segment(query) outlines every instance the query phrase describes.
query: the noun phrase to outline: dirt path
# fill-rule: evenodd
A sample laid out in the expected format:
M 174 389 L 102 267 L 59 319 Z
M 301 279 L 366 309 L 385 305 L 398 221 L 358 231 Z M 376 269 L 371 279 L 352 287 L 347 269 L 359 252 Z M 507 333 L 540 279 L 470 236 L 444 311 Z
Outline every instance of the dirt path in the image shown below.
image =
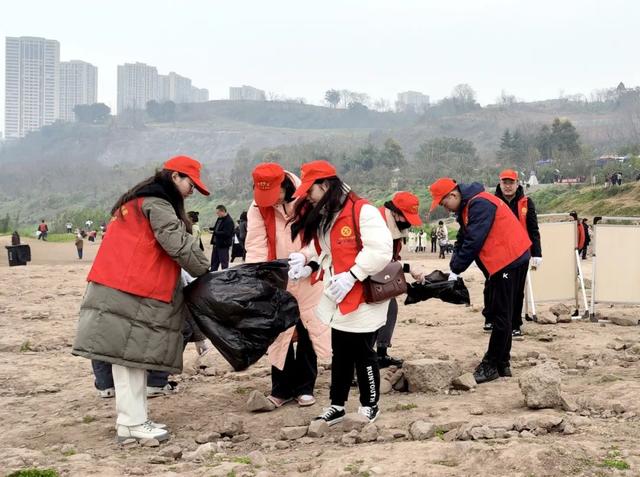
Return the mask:
M 431 394 L 392 392 L 381 397 L 382 416 L 376 422 L 380 437 L 374 443 L 344 444 L 342 425 L 335 426 L 325 437 L 283 441 L 278 438 L 282 426 L 308 422 L 328 401 L 329 372 L 323 371 L 317 383 L 318 404 L 306 410 L 290 404 L 270 414 L 249 414 L 244 407 L 251 390 L 269 391 L 269 367 L 264 359 L 245 372 L 230 373 L 220 357 L 212 357 L 218 376 L 206 376 L 195 372 L 196 353 L 192 346 L 187 349 L 179 394 L 150 401 L 151 418 L 168 424 L 174 437 L 160 448 L 122 447 L 114 443 L 114 401 L 96 397 L 89 361 L 69 354 L 86 277 L 96 246 L 85 243 L 86 260 L 78 261 L 73 243 L 46 243 L 31 241 L 34 262 L 25 267 L 8 267 L 5 258 L 0 275 L 0 413 L 3 427 L 0 439 L 0 469 L 5 473 L 30 466 L 49 467 L 69 476 L 168 475 L 192 476 L 291 475 L 497 476 L 640 475 L 640 370 L 638 349 L 640 328 L 581 322 L 553 325 L 526 324 L 524 341 L 513 342 L 513 378 L 502 378 L 470 392 Z M 400 308 L 392 355 L 410 359 L 430 357 L 459 361 L 464 370 L 472 370 L 484 352 L 489 335 L 482 332 L 481 300 L 483 280 L 476 268 L 464 274 L 472 293 L 473 307 L 456 306 L 434 301 Z M 512 420 L 532 413 L 524 407 L 517 377 L 536 364 L 551 360 L 561 365 L 564 391 L 583 405 L 579 412 L 543 411 L 576 421 L 576 433 L 568 435 L 556 432 L 535 436 L 445 441 L 442 432 L 474 420 L 486 424 L 496 419 Z M 223 451 L 198 461 L 184 457 L 175 461 L 159 455 L 176 446 L 185 453 L 199 448 L 195 440 L 202 433 L 220 430 L 223 422 L 233 414 L 244 421 L 244 435 L 229 440 L 213 439 L 213 448 Z M 441 429 L 437 436 L 424 441 L 412 441 L 406 430 L 416 419 L 432 422 Z M 424 263 L 428 269 L 446 268 L 446 262 L 423 255 L 409 258 Z M 347 408 L 357 410 L 357 399 L 353 394 Z M 629 470 L 612 469 L 629 465 Z

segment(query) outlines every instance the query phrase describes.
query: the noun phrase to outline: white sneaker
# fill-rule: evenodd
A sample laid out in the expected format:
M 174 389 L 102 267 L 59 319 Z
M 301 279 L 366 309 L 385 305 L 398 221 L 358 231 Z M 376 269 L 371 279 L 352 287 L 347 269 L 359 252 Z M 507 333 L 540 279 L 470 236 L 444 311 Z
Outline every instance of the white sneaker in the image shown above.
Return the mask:
M 109 388 L 102 390 L 97 390 L 98 396 L 101 398 L 111 398 L 115 397 L 115 388 L 111 387 L 113 388 Z
M 145 422 L 153 427 L 160 429 L 166 429 L 167 427 L 167 425 L 163 423 L 158 423 L 153 421 L 149 419 Z
M 146 387 L 147 397 L 150 398 L 169 395 L 177 392 L 177 386 L 172 385 L 171 383 L 167 383 L 167 384 L 161 387 L 154 387 L 148 386 Z
M 159 441 L 164 441 L 169 439 L 169 434 L 167 430 L 158 428 L 150 425 L 148 421 L 144 423 L 136 426 L 131 426 L 117 425 L 117 441 L 122 442 L 128 439 L 134 439 L 138 440 L 147 439 L 155 439 Z
M 376 405 L 371 407 L 367 406 L 363 406 L 359 407 L 358 412 L 358 414 L 362 415 L 368 418 L 370 423 L 374 422 L 380 414 L 380 412 L 379 407 Z

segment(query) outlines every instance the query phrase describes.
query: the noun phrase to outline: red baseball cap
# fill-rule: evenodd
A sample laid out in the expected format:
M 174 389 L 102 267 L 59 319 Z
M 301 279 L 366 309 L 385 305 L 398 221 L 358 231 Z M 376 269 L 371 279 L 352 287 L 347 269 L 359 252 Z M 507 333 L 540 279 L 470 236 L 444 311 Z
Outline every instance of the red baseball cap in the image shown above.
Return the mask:
M 317 180 L 322 179 L 337 177 L 337 172 L 334 166 L 325 160 L 319 160 L 306 163 L 301 166 L 301 184 L 296 190 L 294 194 L 296 198 L 305 196 L 309 189 Z
M 164 162 L 163 169 L 181 173 L 187 175 L 201 194 L 205 195 L 210 195 L 210 192 L 202 182 L 200 178 L 200 172 L 202 166 L 200 162 L 187 156 L 176 156 Z
M 518 173 L 515 171 L 511 169 L 508 169 L 504 170 L 500 173 L 499 178 L 500 180 L 507 179 L 513 180 L 516 181 L 518 180 Z
M 419 198 L 415 195 L 409 192 L 403 191 L 395 193 L 391 201 L 394 206 L 398 208 L 409 223 L 414 226 L 421 225 L 422 221 L 419 215 Z
M 285 171 L 278 163 L 263 163 L 256 166 L 252 172 L 253 180 L 254 200 L 259 207 L 269 207 L 274 205 L 277 201 L 279 197 L 281 189 L 281 185 L 285 177 Z
M 429 187 L 432 197 L 432 201 L 430 209 L 430 212 L 434 210 L 440 203 L 444 197 L 448 195 L 451 192 L 457 187 L 457 183 L 451 178 L 445 177 L 437 180 Z

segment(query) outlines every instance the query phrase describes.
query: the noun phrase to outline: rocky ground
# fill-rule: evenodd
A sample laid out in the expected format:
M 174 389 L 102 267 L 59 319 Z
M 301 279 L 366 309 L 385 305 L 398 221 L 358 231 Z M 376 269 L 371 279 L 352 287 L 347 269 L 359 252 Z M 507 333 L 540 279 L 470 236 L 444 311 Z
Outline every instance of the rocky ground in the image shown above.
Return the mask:
M 481 312 L 482 276 L 475 267 L 463 275 L 472 293 L 472 307 L 457 306 L 435 301 L 401 307 L 392 355 L 408 360 L 404 370 L 385 370 L 380 418 L 369 426 L 353 416 L 330 429 L 308 422 L 328 402 L 329 364 L 323 362 L 317 386 L 318 405 L 304 409 L 290 403 L 271 413 L 250 413 L 246 401 L 270 390 L 269 366 L 264 359 L 246 371 L 235 374 L 215 351 L 200 361 L 191 345 L 186 351 L 184 373 L 176 378 L 180 383 L 178 394 L 150 400 L 151 418 L 168 424 L 173 436 L 169 442 L 119 445 L 115 443 L 114 400 L 96 397 L 89 361 L 70 355 L 78 311 L 91 258 L 95 255 L 96 246 L 86 245 L 86 261 L 77 261 L 73 244 L 32 243 L 34 260 L 28 267 L 0 267 L 0 418 L 3 424 L 0 440 L 0 475 L 27 468 L 50 468 L 65 476 L 153 475 L 158 476 L 260 476 L 301 475 L 324 476 L 581 476 L 640 475 L 640 309 L 599 306 L 604 322 L 568 321 L 564 311 L 541 304 L 538 314 L 551 324 L 526 323 L 524 340 L 514 342 L 512 366 L 514 376 L 478 386 L 464 374 L 474 369 L 485 349 L 489 335 L 483 333 Z M 430 254 L 408 255 L 409 261 L 422 263 L 430 270 L 447 266 Z M 357 397 L 352 395 L 347 411 L 357 411 Z

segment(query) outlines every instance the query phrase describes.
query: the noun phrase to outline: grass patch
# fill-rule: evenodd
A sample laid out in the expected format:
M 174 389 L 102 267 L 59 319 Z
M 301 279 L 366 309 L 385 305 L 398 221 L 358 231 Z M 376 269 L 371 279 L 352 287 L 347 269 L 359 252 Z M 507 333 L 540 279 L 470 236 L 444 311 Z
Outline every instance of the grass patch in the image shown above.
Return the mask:
M 608 468 L 622 470 L 626 470 L 630 469 L 630 465 L 625 461 L 621 459 L 613 458 L 608 458 L 603 460 L 602 466 Z
M 252 463 L 250 458 L 245 456 L 238 456 L 240 457 L 235 457 L 233 460 L 234 462 L 242 464 L 246 464 L 251 465 Z
M 27 341 L 23 342 L 21 346 L 19 351 L 22 352 L 26 352 L 33 351 L 32 345 L 28 339 Z
M 433 464 L 438 465 L 449 467 L 455 467 L 459 465 L 459 463 L 455 461 L 451 460 L 437 460 L 439 461 L 434 461 Z
M 83 423 L 88 424 L 95 421 L 97 419 L 93 416 L 89 415 L 85 415 L 84 417 L 83 415 L 82 421 Z
M 234 393 L 241 395 L 246 395 L 252 391 L 252 388 L 239 386 L 240 387 L 238 387 L 234 389 Z
M 76 450 L 72 449 L 67 451 L 66 451 L 62 453 L 63 456 L 68 457 L 76 454 Z
M 360 467 L 364 462 L 364 460 L 356 460 L 355 462 L 347 465 L 344 469 L 344 471 L 349 472 L 350 475 L 358 477 L 370 477 L 370 473 L 367 471 L 360 471 Z
M 59 477 L 59 473 L 53 469 L 44 469 L 33 468 L 29 469 L 19 470 L 8 475 L 7 477 Z
M 441 429 L 437 429 L 435 433 L 436 437 L 437 437 L 442 440 L 444 440 L 444 434 L 446 433 L 445 430 Z
M 398 404 L 391 410 L 394 411 L 408 411 L 414 409 L 418 407 L 415 403 L 409 403 L 405 404 Z

